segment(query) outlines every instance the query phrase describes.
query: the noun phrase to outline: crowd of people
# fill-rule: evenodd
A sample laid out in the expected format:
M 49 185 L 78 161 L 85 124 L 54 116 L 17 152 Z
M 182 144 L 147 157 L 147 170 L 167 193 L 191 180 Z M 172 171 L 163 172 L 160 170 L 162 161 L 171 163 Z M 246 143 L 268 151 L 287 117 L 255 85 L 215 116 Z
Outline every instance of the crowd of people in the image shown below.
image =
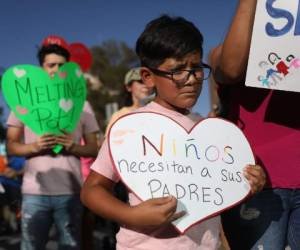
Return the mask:
M 1 171 L 1 175 L 14 180 L 22 194 L 18 199 L 20 211 L 21 250 L 44 250 L 47 243 L 50 229 L 54 226 L 56 230 L 59 249 L 98 249 L 91 244 L 96 216 L 115 222 L 112 226 L 119 225 L 112 231 L 116 236 L 116 248 L 120 250 L 135 249 L 158 249 L 163 250 L 176 249 L 211 250 L 220 248 L 238 250 L 242 249 L 283 250 L 287 245 L 293 250 L 300 249 L 300 173 L 297 169 L 299 160 L 297 149 L 300 145 L 299 123 L 289 103 L 296 103 L 297 93 L 246 87 L 244 83 L 248 60 L 257 0 L 240 0 L 230 27 L 222 43 L 211 50 L 209 54 L 209 64 L 205 63 L 203 57 L 203 36 L 197 27 L 191 22 L 182 17 L 173 17 L 163 15 L 150 21 L 138 38 L 136 44 L 136 52 L 140 60 L 140 66 L 129 70 L 124 78 L 124 106 L 113 115 L 104 134 L 100 130 L 93 111 L 86 100 L 76 129 L 71 133 L 64 131 L 59 135 L 48 133 L 41 135 L 36 135 L 11 112 L 7 121 L 7 152 L 10 160 L 2 165 L 7 165 L 6 170 Z M 187 230 L 184 234 L 180 234 L 170 223 L 186 215 L 184 211 L 177 211 L 177 201 L 174 195 L 142 201 L 132 192 L 122 185 L 111 158 L 107 136 L 113 123 L 120 117 L 131 112 L 154 112 L 170 117 L 188 131 L 204 117 L 191 111 L 201 93 L 203 81 L 210 78 L 214 83 L 214 89 L 218 98 L 209 116 L 226 118 L 239 126 L 250 142 L 257 164 L 244 166 L 244 175 L 250 184 L 251 194 L 247 200 L 217 215 L 198 223 Z M 39 65 L 52 77 L 62 65 L 70 60 L 70 52 L 61 44 L 49 41 L 43 43 L 38 52 Z M 53 154 L 52 149 L 57 144 L 63 145 L 63 150 L 58 154 Z M 12 166 L 13 157 L 23 160 L 17 169 Z M 274 101 L 281 97 L 282 110 L 275 109 Z

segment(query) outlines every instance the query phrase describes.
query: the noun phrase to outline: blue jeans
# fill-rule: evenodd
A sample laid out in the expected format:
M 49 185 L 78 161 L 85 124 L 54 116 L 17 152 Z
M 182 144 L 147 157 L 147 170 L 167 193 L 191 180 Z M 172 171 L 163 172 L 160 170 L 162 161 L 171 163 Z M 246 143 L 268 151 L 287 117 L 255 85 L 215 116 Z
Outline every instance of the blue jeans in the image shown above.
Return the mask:
M 286 245 L 290 246 L 292 250 L 300 250 L 300 189 L 266 189 L 257 194 L 246 202 L 222 214 L 222 220 L 225 233 L 232 250 L 246 250 L 250 249 L 263 250 L 284 250 Z
M 37 195 L 28 195 L 24 194 L 22 200 L 22 224 L 21 222 L 22 233 L 21 250 L 44 250 L 47 243 L 50 229 L 54 222 L 58 235 L 58 239 L 59 249 L 65 249 L 79 250 L 81 242 L 81 228 L 82 206 L 80 200 L 79 195 L 59 195 L 55 196 Z

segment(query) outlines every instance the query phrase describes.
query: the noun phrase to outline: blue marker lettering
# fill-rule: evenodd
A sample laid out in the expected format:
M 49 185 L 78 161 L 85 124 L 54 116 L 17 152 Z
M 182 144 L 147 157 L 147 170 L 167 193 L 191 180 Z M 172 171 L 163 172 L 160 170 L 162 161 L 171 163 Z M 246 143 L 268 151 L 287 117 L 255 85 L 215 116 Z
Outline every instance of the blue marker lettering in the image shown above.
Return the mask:
M 288 11 L 283 9 L 273 7 L 273 3 L 277 0 L 267 0 L 266 5 L 266 9 L 269 15 L 274 18 L 283 18 L 287 19 L 287 24 L 283 27 L 280 29 L 276 29 L 273 24 L 269 22 L 267 23 L 265 28 L 266 32 L 269 36 L 276 37 L 284 35 L 289 32 L 292 27 L 294 23 L 294 18 L 292 14 Z M 300 24 L 296 24 L 299 26 L 300 26 Z

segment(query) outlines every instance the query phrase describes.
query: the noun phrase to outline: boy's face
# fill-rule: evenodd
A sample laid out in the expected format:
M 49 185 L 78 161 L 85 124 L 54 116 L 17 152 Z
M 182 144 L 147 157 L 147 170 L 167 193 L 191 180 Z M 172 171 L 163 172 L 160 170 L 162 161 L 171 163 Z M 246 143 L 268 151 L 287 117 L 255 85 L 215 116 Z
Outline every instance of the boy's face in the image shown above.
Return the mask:
M 187 81 L 180 85 L 173 81 L 171 77 L 163 76 L 154 73 L 148 69 L 149 75 L 143 79 L 148 86 L 152 86 L 156 88 L 156 96 L 155 101 L 161 105 L 169 109 L 177 111 L 183 113 L 188 109 L 192 107 L 196 102 L 201 92 L 203 80 L 197 80 L 193 74 L 189 74 Z M 199 67 L 202 62 L 202 58 L 200 52 L 196 52 L 188 54 L 181 60 L 170 58 L 166 59 L 157 69 L 161 71 L 171 72 L 175 72 L 179 70 L 190 70 Z M 173 75 L 173 79 L 177 76 Z
M 49 77 L 53 77 L 56 72 L 58 71 L 59 67 L 63 65 L 66 61 L 65 57 L 62 56 L 54 53 L 52 53 L 45 56 L 44 61 L 42 65 L 43 69 L 51 76 Z

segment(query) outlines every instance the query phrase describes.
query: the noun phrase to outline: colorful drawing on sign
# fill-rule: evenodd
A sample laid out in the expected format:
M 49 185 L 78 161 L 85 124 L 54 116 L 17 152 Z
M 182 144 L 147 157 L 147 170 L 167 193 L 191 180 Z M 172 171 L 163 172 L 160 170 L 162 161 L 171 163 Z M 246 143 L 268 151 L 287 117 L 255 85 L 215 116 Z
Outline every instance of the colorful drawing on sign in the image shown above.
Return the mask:
M 250 188 L 248 183 L 243 176 L 243 168 L 248 164 L 254 164 L 255 160 L 249 143 L 239 128 L 227 121 L 216 118 L 204 119 L 188 131 L 171 119 L 160 114 L 145 112 L 127 115 L 121 118 L 110 129 L 108 136 L 109 150 L 115 169 L 126 186 L 142 200 L 173 195 L 178 199 L 177 211 L 186 210 L 186 215 L 172 223 L 182 234 L 191 226 L 205 219 L 220 213 L 224 210 L 242 201 L 249 194 Z
M 300 76 L 300 55 L 299 51 L 300 27 L 300 0 L 262 0 L 257 3 L 251 41 L 245 85 L 247 86 L 254 87 L 278 90 L 300 92 L 299 78 Z
M 262 72 L 257 78 L 261 83 L 262 86 L 268 88 L 272 88 L 272 86 L 276 86 L 278 84 L 290 75 L 292 75 L 294 71 L 299 69 L 300 67 L 300 62 L 299 58 L 291 54 L 287 56 L 284 61 L 277 53 L 273 52 L 269 53 L 269 54 L 267 59 L 259 62 L 258 65 Z
M 70 132 L 74 130 L 80 117 L 86 96 L 86 84 L 80 69 L 76 63 L 70 62 L 63 65 L 52 79 L 42 68 L 31 65 L 19 65 L 9 68 L 4 74 L 2 78 L 2 88 L 5 100 L 11 109 L 21 121 L 31 129 L 35 133 L 39 135 L 50 132 L 56 134 L 61 134 L 63 130 Z

